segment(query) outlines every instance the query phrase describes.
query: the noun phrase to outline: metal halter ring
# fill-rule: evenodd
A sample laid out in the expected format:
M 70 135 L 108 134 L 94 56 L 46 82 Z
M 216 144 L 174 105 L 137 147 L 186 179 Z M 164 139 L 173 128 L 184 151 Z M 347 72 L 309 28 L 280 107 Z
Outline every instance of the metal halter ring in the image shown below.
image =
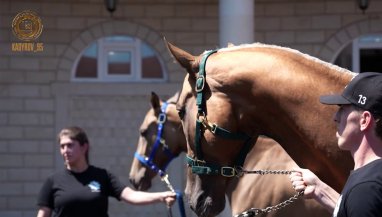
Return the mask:
M 158 122 L 160 124 L 161 124 L 165 123 L 166 119 L 166 114 L 162 113 L 160 113 L 158 117 L 157 123 Z
M 196 92 L 200 92 L 203 91 L 205 84 L 205 79 L 204 75 L 198 75 L 197 80 L 196 78 L 196 83 L 195 90 Z
M 221 171 L 220 172 L 222 176 L 227 177 L 232 177 L 236 175 L 236 171 L 235 168 L 231 167 L 221 167 Z M 225 172 L 229 172 L 228 174 Z

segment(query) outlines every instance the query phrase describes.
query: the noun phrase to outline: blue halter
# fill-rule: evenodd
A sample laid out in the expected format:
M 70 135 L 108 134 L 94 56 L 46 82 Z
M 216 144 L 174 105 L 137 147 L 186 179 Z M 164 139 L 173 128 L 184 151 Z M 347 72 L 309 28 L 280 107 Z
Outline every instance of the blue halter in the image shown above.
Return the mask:
M 163 129 L 167 118 L 166 111 L 168 104 L 167 102 L 164 102 L 161 107 L 161 113 L 159 114 L 157 122 L 158 122 L 157 134 L 156 139 L 149 157 L 141 155 L 137 152 L 135 152 L 134 157 L 138 159 L 141 163 L 149 168 L 155 172 L 161 177 L 165 177 L 167 175 L 165 171 L 170 162 L 176 157 L 169 149 L 167 145 L 166 146 L 165 141 L 162 137 Z M 164 153 L 169 157 L 169 159 L 167 163 L 161 168 L 159 167 L 153 162 L 156 152 L 160 145 L 162 145 Z M 174 190 L 176 194 L 176 198 L 178 202 L 178 206 L 180 211 L 181 217 L 185 217 L 185 211 L 182 192 L 178 191 L 179 190 Z
M 149 157 L 140 155 L 138 152 L 135 152 L 134 156 L 143 164 L 155 172 L 161 177 L 162 177 L 167 174 L 166 173 L 165 171 L 170 162 L 176 157 L 171 152 L 168 148 L 169 147 L 165 144 L 165 140 L 162 138 L 163 128 L 167 117 L 166 114 L 166 109 L 169 103 L 165 102 L 162 105 L 161 109 L 161 113 L 159 114 L 157 122 L 158 122 L 157 134 L 156 139 Z M 153 160 L 158 149 L 161 144 L 163 146 L 163 150 L 164 152 L 170 159 L 162 168 L 158 167 L 153 161 Z

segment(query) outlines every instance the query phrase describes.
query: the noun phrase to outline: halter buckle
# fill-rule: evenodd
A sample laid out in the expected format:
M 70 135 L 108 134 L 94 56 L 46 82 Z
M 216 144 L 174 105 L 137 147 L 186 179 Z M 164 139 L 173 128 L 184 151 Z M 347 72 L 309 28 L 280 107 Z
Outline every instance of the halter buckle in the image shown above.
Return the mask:
M 211 131 L 214 135 L 216 133 L 217 125 L 215 123 L 211 125 Z
M 222 176 L 227 177 L 231 177 L 235 176 L 236 170 L 235 172 L 235 168 L 231 167 L 221 167 L 221 171 L 220 171 Z
M 205 83 L 205 77 L 202 75 L 198 75 L 197 79 L 196 80 L 195 90 L 196 92 L 200 92 L 204 89 Z
M 206 161 L 205 160 L 193 159 L 197 166 L 198 165 L 199 166 L 207 164 L 206 163 Z
M 165 123 L 166 119 L 166 115 L 164 113 L 160 113 L 162 114 L 159 114 L 157 122 L 160 124 L 161 124 Z

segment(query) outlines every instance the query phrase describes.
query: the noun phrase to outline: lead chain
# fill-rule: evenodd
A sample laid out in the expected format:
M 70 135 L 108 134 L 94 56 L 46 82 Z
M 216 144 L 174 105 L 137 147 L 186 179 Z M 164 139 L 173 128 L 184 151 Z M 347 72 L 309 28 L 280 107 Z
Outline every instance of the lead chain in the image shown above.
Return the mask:
M 166 184 L 170 191 L 175 192 L 175 190 L 170 182 L 168 178 L 168 174 L 165 174 L 165 175 L 161 177 L 161 180 Z
M 235 167 L 236 171 L 239 177 L 245 174 L 254 174 L 265 175 L 269 174 L 284 175 L 289 175 L 294 171 L 286 170 L 245 170 L 241 167 Z
M 303 189 L 302 191 L 298 192 L 294 195 L 288 199 L 278 204 L 261 209 L 262 208 L 251 208 L 248 210 L 244 212 L 234 216 L 235 217 L 251 217 L 264 213 L 269 213 L 269 212 L 278 210 L 289 205 L 295 201 L 302 195 L 304 194 L 304 193 Z M 238 175 L 236 176 L 241 176 L 244 174 L 261 174 L 259 175 L 275 174 L 288 175 L 292 173 L 294 171 L 286 170 L 254 170 L 252 171 L 244 170 L 240 167 L 237 167 L 236 170 Z
M 235 217 L 251 217 L 264 213 L 269 213 L 269 212 L 278 210 L 289 205 L 295 201 L 302 195 L 303 195 L 304 191 L 300 191 L 293 196 L 288 199 L 287 200 L 273 206 L 270 206 L 262 209 L 260 208 L 251 208 L 248 210 L 244 212 L 234 216 Z

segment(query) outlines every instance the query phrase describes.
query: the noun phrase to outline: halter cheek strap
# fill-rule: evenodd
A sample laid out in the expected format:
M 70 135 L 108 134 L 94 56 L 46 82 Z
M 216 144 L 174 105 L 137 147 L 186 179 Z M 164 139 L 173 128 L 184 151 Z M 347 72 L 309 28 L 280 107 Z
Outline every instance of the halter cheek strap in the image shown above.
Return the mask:
M 196 159 L 186 155 L 186 160 L 188 164 L 192 168 L 192 172 L 196 174 L 219 175 L 230 177 L 240 174 L 237 170 L 238 168 L 243 166 L 245 158 L 251 146 L 251 137 L 245 134 L 241 133 L 233 133 L 225 129 L 220 127 L 215 124 L 210 124 L 207 119 L 206 105 L 206 101 L 204 95 L 204 90 L 206 82 L 206 73 L 205 68 L 206 62 L 209 56 L 217 52 L 217 50 L 213 50 L 205 53 L 202 58 L 199 67 L 198 77 L 197 75 L 195 90 L 196 92 L 196 104 L 198 109 L 197 114 L 195 132 L 195 139 Z M 244 140 L 245 144 L 236 158 L 234 166 L 221 166 L 216 164 L 208 163 L 202 159 L 204 159 L 201 144 L 201 139 L 205 129 L 207 129 L 215 135 L 221 137 L 225 139 L 236 140 Z
M 199 117 L 203 116 L 204 118 L 206 115 L 206 101 L 204 97 L 203 91 L 205 86 L 206 80 L 206 75 L 205 68 L 206 62 L 209 56 L 217 52 L 217 50 L 211 50 L 204 54 L 200 62 L 198 76 L 196 80 L 195 90 L 196 92 L 196 97 L 197 113 L 195 138 L 196 154 L 198 159 L 202 159 L 204 158 L 203 153 L 201 147 L 201 137 L 203 133 L 203 128 L 202 123 L 199 119 Z

